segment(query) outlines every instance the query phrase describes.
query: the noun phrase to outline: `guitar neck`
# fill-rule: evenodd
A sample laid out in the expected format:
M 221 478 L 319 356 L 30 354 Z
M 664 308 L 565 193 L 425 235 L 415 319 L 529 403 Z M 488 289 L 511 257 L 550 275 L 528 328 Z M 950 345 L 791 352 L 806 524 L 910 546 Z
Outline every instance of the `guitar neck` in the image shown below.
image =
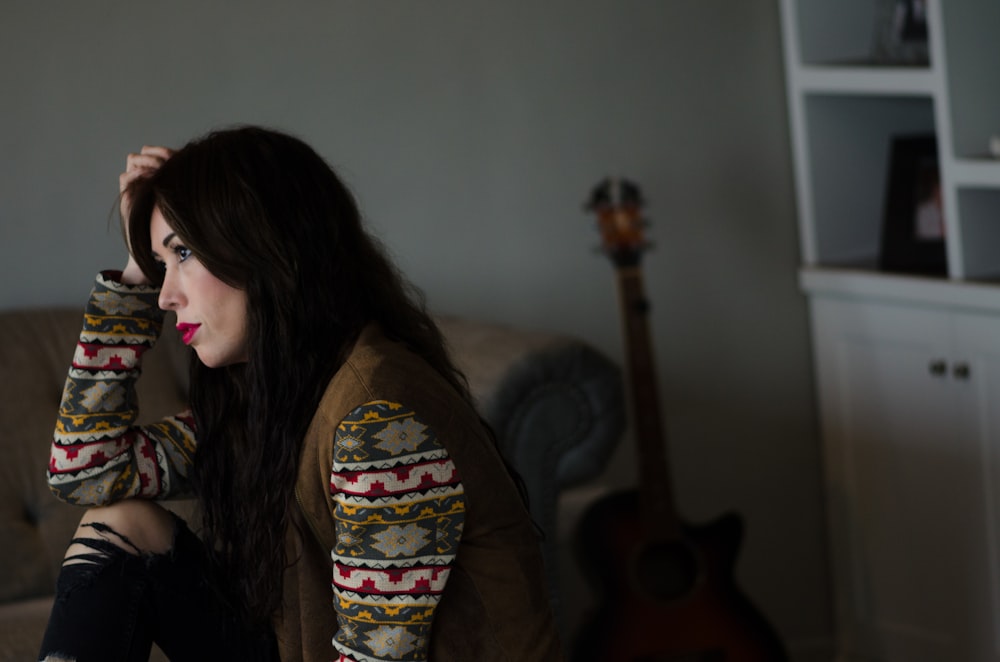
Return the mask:
M 675 538 L 680 537 L 680 520 L 674 507 L 674 497 L 656 380 L 648 314 L 649 304 L 646 298 L 641 273 L 638 266 L 619 266 L 617 270 L 620 297 L 623 310 L 624 331 L 637 449 L 642 514 L 649 534 L 656 537 Z

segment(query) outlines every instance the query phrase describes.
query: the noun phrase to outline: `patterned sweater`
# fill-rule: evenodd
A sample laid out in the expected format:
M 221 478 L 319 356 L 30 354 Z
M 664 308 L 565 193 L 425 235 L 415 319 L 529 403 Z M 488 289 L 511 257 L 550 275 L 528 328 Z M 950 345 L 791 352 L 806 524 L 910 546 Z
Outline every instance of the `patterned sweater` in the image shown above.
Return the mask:
M 337 545 L 331 550 L 333 602 L 339 628 L 332 644 L 341 662 L 375 662 L 381 660 L 426 661 L 435 610 L 448 579 L 462 535 L 466 506 L 463 486 L 448 452 L 417 414 L 398 402 L 373 401 L 359 404 L 337 427 L 329 489 L 333 502 Z M 155 289 L 122 285 L 114 280 L 114 272 L 100 273 L 86 309 L 83 327 L 60 404 L 48 473 L 50 487 L 62 500 L 83 505 L 98 505 L 134 497 L 155 499 L 191 493 L 189 477 L 196 446 L 193 417 L 187 412 L 146 426 L 137 426 L 138 405 L 135 390 L 143 353 L 155 344 L 163 324 Z

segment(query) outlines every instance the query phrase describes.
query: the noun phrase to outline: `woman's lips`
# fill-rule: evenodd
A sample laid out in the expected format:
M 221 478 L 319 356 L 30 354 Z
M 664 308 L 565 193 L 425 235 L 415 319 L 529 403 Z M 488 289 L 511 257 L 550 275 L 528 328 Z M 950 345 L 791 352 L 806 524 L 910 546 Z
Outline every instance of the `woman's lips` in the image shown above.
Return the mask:
M 182 335 L 182 341 L 189 346 L 201 325 L 199 324 L 178 323 L 176 326 L 177 331 Z

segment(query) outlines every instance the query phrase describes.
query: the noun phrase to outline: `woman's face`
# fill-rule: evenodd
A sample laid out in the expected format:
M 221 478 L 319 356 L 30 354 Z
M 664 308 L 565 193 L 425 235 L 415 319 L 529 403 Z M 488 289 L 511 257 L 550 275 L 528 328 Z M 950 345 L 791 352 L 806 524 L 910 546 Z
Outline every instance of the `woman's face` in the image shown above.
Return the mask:
M 223 282 L 213 275 L 190 251 L 167 223 L 159 209 L 154 209 L 151 219 L 151 231 L 152 251 L 164 269 L 164 278 L 158 304 L 162 309 L 175 312 L 177 317 L 177 329 L 185 343 L 193 348 L 206 366 L 215 368 L 248 361 L 246 324 L 247 312 L 246 293 Z

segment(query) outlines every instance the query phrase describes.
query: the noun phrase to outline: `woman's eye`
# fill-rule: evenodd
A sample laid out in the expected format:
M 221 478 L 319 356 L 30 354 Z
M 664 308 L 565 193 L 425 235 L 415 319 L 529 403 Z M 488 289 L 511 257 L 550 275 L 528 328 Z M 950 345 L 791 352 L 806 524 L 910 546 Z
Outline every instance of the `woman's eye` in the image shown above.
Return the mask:
M 184 262 L 187 258 L 191 256 L 191 250 L 183 246 L 177 246 L 173 249 L 177 257 L 179 262 Z

